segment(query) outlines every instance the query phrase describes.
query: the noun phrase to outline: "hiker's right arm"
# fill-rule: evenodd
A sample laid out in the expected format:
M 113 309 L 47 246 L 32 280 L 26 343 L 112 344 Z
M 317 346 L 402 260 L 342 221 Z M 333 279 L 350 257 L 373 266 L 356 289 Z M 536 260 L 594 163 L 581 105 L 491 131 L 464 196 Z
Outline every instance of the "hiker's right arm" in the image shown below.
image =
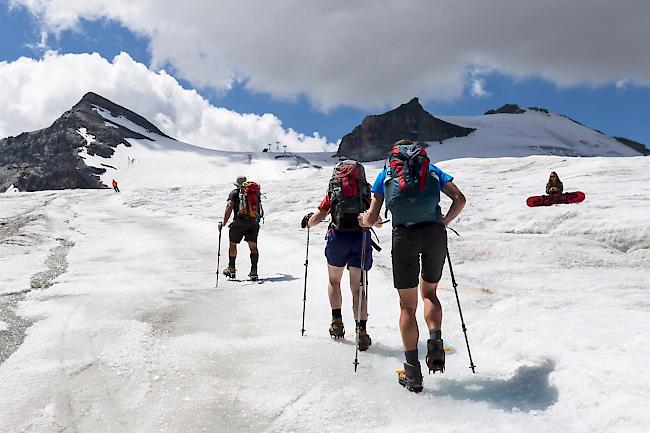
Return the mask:
M 227 224 L 232 212 L 233 208 L 232 201 L 228 199 L 224 214 L 223 222 L 222 225 L 226 225 Z
M 319 208 L 316 213 L 313 214 L 309 219 L 308 223 L 308 227 L 312 227 L 318 224 L 323 221 L 326 217 L 330 211 L 326 211 Z
M 370 227 L 374 226 L 377 222 L 379 218 L 382 205 L 383 205 L 384 197 L 383 195 L 378 193 L 374 193 L 371 201 L 370 208 L 366 212 L 359 214 L 359 224 L 363 227 Z

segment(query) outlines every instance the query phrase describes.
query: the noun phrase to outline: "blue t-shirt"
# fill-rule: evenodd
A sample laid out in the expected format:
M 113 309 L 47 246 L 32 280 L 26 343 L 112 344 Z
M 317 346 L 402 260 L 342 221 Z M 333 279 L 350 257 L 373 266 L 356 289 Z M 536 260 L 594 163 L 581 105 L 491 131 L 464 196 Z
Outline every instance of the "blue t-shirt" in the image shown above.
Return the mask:
M 371 191 L 372 193 L 376 193 L 384 195 L 384 184 L 387 174 L 387 169 L 384 169 L 378 176 L 373 185 Z M 452 176 L 444 172 L 431 163 L 429 169 L 434 172 L 438 176 L 440 184 L 440 191 L 442 191 L 445 184 L 453 180 Z

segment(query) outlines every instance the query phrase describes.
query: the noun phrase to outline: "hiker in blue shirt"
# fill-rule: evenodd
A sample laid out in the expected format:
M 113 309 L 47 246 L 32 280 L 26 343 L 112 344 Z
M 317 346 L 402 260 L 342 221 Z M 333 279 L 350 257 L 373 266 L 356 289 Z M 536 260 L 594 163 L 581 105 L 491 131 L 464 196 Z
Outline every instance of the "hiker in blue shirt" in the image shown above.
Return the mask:
M 395 143 L 388 160 L 388 167 L 379 175 L 372 188 L 373 196 L 369 210 L 359 216 L 360 226 L 371 227 L 378 219 L 383 202 L 391 213 L 393 226 L 392 237 L 392 261 L 394 285 L 398 292 L 400 300 L 400 314 L 399 325 L 404 347 L 406 362 L 398 377 L 399 383 L 412 392 L 422 391 L 422 378 L 417 347 L 419 337 L 416 316 L 419 286 L 424 305 L 424 317 L 429 330 L 426 361 L 430 371 L 444 371 L 444 351 L 441 333 L 442 309 L 436 293 L 447 253 L 447 237 L 445 227 L 459 215 L 465 204 L 465 197 L 453 182 L 453 177 L 431 164 L 423 147 L 408 140 L 401 140 Z M 439 204 L 441 191 L 452 199 L 452 205 L 443 217 Z

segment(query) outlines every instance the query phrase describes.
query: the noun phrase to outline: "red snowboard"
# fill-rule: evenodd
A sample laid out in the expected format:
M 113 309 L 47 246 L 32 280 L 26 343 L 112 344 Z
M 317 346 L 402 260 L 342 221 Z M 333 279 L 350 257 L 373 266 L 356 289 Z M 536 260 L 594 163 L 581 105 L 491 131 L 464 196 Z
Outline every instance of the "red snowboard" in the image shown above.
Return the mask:
M 529 197 L 526 202 L 529 207 L 548 206 L 556 204 L 560 204 L 577 203 L 582 202 L 585 198 L 585 194 L 579 190 L 575 192 L 568 192 L 568 193 Z

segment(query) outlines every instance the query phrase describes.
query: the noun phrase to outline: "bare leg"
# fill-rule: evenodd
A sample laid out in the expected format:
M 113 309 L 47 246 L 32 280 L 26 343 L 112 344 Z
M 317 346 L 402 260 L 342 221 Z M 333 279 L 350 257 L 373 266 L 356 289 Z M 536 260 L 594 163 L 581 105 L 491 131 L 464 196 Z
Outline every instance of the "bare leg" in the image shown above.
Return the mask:
M 236 257 L 237 255 L 237 244 L 232 242 L 230 242 L 229 249 L 229 257 Z
M 421 295 L 424 305 L 424 317 L 429 330 L 441 330 L 442 314 L 442 308 L 436 293 L 438 285 L 438 283 L 428 283 L 421 279 L 420 280 Z
M 352 295 L 353 305 L 353 311 L 355 320 L 367 320 L 368 315 L 367 312 L 367 294 L 363 293 L 362 297 L 361 310 L 361 317 L 358 317 L 359 313 L 359 296 L 361 289 L 361 269 L 359 268 L 350 267 L 349 269 L 350 287 Z
M 257 243 L 253 242 L 249 242 L 247 241 L 250 251 L 253 254 L 258 254 L 258 250 Z
M 328 293 L 330 305 L 332 309 L 340 309 L 342 304 L 342 298 L 341 294 L 340 285 L 343 273 L 345 268 L 328 265 L 328 272 L 329 278 L 328 289 Z
M 418 300 L 418 288 L 401 289 L 397 290 L 400 298 L 400 316 L 399 323 L 404 349 L 404 351 L 408 351 L 417 349 L 419 334 L 416 317 L 416 313 Z

